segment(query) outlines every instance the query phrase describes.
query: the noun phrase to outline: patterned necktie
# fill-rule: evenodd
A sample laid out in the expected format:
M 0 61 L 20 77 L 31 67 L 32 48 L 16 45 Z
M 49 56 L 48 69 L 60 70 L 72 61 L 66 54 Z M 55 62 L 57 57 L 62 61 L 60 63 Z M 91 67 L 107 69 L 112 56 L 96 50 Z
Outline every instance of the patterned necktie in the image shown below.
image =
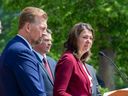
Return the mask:
M 51 79 L 53 80 L 53 77 L 48 63 L 45 57 L 43 59 L 44 65 Z

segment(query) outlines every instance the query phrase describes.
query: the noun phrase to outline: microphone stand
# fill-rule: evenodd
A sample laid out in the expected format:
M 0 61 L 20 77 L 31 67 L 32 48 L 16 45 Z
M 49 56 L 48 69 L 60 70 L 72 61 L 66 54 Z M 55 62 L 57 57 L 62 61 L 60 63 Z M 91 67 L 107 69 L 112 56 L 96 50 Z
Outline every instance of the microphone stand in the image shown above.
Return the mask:
M 116 65 L 112 60 L 111 58 L 107 56 L 104 52 L 100 51 L 99 54 L 99 55 L 103 56 L 109 60 L 114 66 L 117 71 L 120 75 L 122 79 L 128 83 L 128 80 L 126 76 L 122 73 Z M 126 78 L 125 79 L 125 77 L 126 77 Z

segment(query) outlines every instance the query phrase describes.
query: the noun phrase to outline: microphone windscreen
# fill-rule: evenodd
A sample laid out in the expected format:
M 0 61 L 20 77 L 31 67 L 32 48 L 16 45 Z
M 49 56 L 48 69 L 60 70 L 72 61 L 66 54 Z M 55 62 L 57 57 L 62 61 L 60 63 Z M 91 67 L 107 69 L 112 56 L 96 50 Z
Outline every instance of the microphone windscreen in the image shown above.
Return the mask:
M 99 55 L 104 56 L 106 55 L 101 51 L 100 50 Z

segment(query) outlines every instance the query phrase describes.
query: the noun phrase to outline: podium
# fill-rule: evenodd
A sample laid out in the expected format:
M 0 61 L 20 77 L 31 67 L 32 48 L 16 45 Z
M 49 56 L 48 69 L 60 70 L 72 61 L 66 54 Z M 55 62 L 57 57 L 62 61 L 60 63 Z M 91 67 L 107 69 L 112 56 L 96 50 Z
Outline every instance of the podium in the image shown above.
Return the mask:
M 123 88 L 125 89 L 121 89 L 108 92 L 104 93 L 104 95 L 102 96 L 128 96 L 128 88 Z

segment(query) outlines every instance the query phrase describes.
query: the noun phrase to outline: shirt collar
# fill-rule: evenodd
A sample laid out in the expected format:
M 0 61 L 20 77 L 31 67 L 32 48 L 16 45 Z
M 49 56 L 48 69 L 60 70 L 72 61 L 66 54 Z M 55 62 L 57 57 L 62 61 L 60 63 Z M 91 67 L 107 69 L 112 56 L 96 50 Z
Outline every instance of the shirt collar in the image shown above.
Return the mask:
M 42 61 L 44 57 L 38 52 L 34 50 L 33 50 L 37 55 L 41 61 Z
M 19 34 L 16 35 L 18 36 L 24 40 L 26 42 L 32 52 L 32 47 L 28 41 L 22 36 Z

